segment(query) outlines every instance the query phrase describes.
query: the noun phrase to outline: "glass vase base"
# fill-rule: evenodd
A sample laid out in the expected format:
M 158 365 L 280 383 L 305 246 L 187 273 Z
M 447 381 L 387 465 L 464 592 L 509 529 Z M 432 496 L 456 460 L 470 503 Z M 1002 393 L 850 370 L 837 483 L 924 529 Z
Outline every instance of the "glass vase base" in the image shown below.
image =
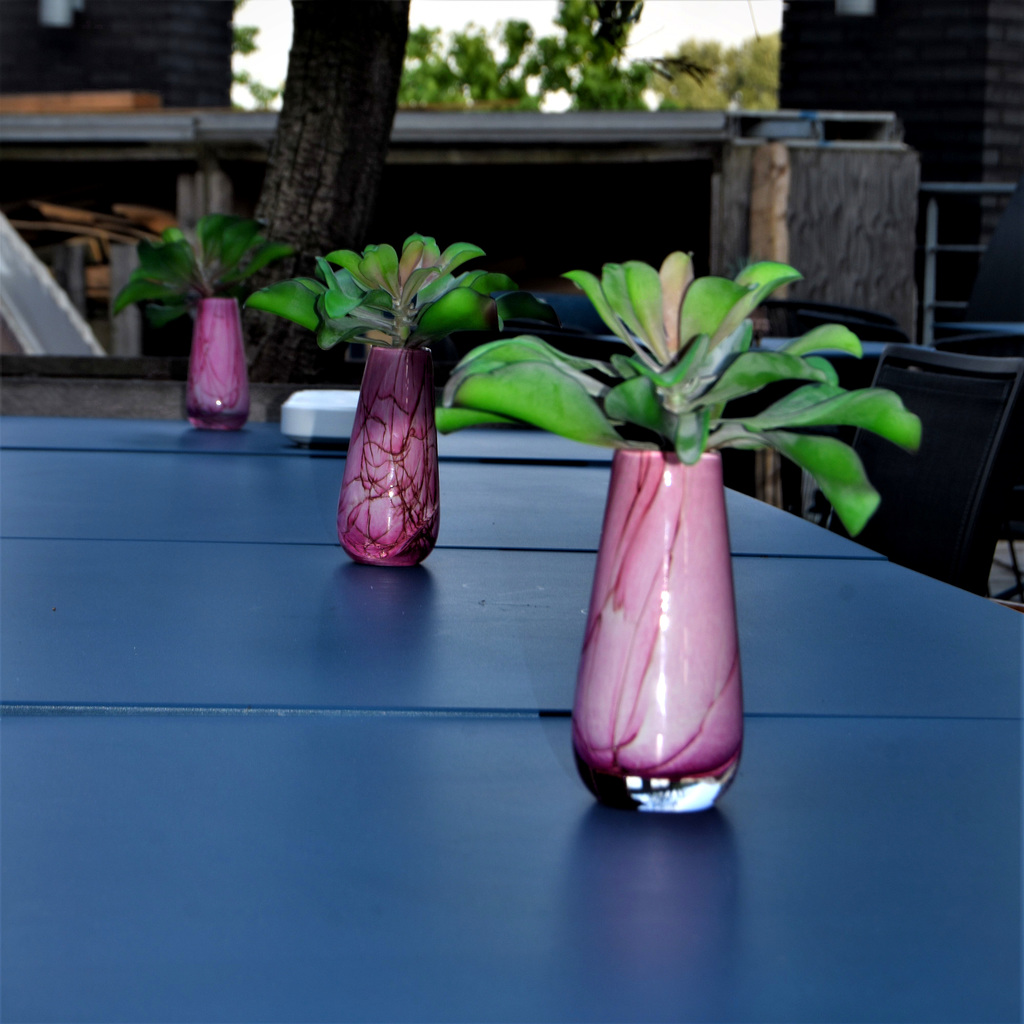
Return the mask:
M 740 764 L 738 754 L 716 771 L 700 775 L 670 778 L 635 775 L 621 775 L 595 770 L 574 750 L 577 769 L 583 781 L 598 801 L 610 807 L 647 812 L 670 813 L 689 813 L 710 809 L 733 780 Z
M 233 412 L 231 413 L 197 413 L 188 415 L 188 421 L 191 426 L 197 429 L 214 430 L 238 430 L 244 426 L 248 418 L 248 412 Z

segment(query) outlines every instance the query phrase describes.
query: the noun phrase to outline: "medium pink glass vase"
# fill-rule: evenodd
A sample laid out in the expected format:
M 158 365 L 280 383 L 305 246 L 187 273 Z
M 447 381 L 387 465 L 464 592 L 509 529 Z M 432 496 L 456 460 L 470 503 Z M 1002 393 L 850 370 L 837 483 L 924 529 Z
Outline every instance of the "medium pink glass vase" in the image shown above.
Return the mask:
M 739 652 L 721 463 L 718 453 L 705 453 L 696 465 L 687 466 L 665 451 L 619 451 L 615 453 L 577 683 L 573 714 L 573 740 L 579 774 L 601 803 L 648 811 L 694 811 L 709 808 L 731 782 L 737 770 L 742 742 L 742 697 Z
M 189 363 L 186 404 L 188 420 L 196 429 L 235 430 L 244 426 L 249 414 L 249 393 L 246 361 L 237 299 L 232 298 L 206 298 L 199 301 L 193 334 Z
M 434 548 L 439 528 L 439 487 L 432 356 L 428 350 L 372 346 L 367 359 L 344 472 L 338 510 L 338 532 L 341 545 L 355 562 L 383 566 L 413 566 L 424 560 Z

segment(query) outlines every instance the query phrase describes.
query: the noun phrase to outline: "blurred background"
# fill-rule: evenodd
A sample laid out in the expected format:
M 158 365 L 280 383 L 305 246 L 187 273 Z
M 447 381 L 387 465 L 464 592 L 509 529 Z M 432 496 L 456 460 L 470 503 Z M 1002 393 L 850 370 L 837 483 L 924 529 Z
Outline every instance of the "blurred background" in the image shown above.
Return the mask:
M 447 241 L 470 240 L 487 250 L 489 267 L 510 273 L 523 287 L 563 291 L 562 271 L 630 258 L 658 262 L 672 248 L 691 250 L 701 273 L 732 274 L 752 258 L 788 259 L 806 275 L 790 296 L 875 311 L 892 318 L 912 341 L 931 340 L 934 320 L 956 320 L 971 291 L 980 257 L 1024 167 L 1024 6 L 1016 0 L 649 0 L 643 4 L 598 4 L 585 0 L 468 3 L 463 0 L 413 0 L 394 120 L 372 211 L 354 243 L 400 241 L 415 229 Z M 188 324 L 152 329 L 133 308 L 112 320 L 108 302 L 130 270 L 135 242 L 175 223 L 188 228 L 206 211 L 256 214 L 277 129 L 292 37 L 292 4 L 281 0 L 0 0 L 0 210 L 60 284 L 107 354 L 125 357 L 182 357 L 189 348 Z M 3 352 L 25 352 L 7 325 Z M 610 23 L 612 46 L 596 40 Z

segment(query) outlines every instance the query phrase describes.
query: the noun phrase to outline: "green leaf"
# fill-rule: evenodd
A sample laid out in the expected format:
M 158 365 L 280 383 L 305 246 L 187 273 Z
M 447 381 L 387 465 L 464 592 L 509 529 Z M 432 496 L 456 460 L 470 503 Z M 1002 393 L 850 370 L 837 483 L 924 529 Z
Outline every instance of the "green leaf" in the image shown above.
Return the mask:
M 344 294 L 344 290 L 339 279 L 324 257 L 316 257 L 317 268 L 321 275 L 327 287 L 327 291 L 333 291 Z
M 490 295 L 495 292 L 516 292 L 518 287 L 512 279 L 504 274 L 486 272 L 482 270 L 468 272 L 457 277 L 457 284 L 462 287 L 470 287 L 481 294 Z
M 320 320 L 316 329 L 316 338 L 318 346 L 322 349 L 327 350 L 340 343 L 344 343 L 357 338 L 364 341 L 369 341 L 363 336 L 367 328 L 365 324 L 352 317 L 346 317 L 335 320 Z
M 832 384 L 838 385 L 839 381 L 838 374 L 831 362 L 824 357 L 811 355 L 811 356 L 802 357 L 807 364 L 821 371 L 827 381 Z
M 232 217 L 231 222 L 224 226 L 221 236 L 221 250 L 219 258 L 224 269 L 230 273 L 235 269 L 249 250 L 265 241 L 260 234 L 260 226 L 256 221 Z
M 245 307 L 266 311 L 290 320 L 310 330 L 316 330 L 319 324 L 316 308 L 318 293 L 303 283 L 303 279 L 293 279 L 280 282 L 255 292 L 249 296 L 245 303 Z M 322 287 L 320 294 L 324 294 Z
M 550 304 L 537 298 L 528 292 L 512 291 L 496 300 L 499 315 L 503 321 L 515 319 L 524 319 L 544 322 L 559 328 L 560 321 L 556 312 Z
M 628 261 L 623 266 L 625 282 L 629 300 L 640 326 L 640 335 L 662 364 L 667 363 L 670 357 L 666 343 L 663 315 L 661 282 L 657 271 L 647 264 L 639 261 Z
M 112 307 L 112 311 L 115 316 L 132 303 L 155 300 L 166 300 L 181 297 L 180 289 L 151 281 L 140 279 L 128 283 L 117 295 Z
M 183 239 L 178 241 L 155 244 L 145 240 L 139 242 L 137 248 L 139 266 L 135 272 L 149 280 L 163 283 L 185 290 L 199 276 L 193 251 L 188 242 Z
M 416 290 L 417 302 L 423 308 L 431 302 L 435 301 L 445 294 L 457 287 L 454 277 L 448 273 L 442 275 L 426 282 Z M 433 268 L 428 272 L 436 273 Z
M 211 262 L 220 259 L 223 246 L 223 231 L 235 218 L 230 215 L 219 213 L 213 213 L 200 218 L 196 224 L 196 236 L 204 262 Z
M 665 433 L 665 414 L 658 400 L 653 382 L 644 376 L 634 376 L 609 390 L 604 399 L 604 411 L 612 421 L 631 423 L 662 435 Z
M 757 416 L 741 421 L 747 429 L 756 431 L 783 428 L 826 426 L 851 426 L 871 431 L 910 451 L 917 451 L 921 440 L 921 420 L 906 409 L 898 395 L 886 389 L 868 388 L 836 394 L 830 385 L 808 385 L 792 393 L 774 404 Z
M 858 358 L 862 357 L 862 348 L 859 338 L 848 328 L 839 324 L 824 324 L 812 329 L 801 337 L 793 340 L 783 346 L 782 351 L 795 355 L 804 356 L 810 353 L 833 350 L 847 353 Z
M 769 430 L 761 435 L 767 444 L 779 451 L 813 476 L 822 492 L 832 505 L 851 536 L 859 534 L 881 503 L 879 494 L 870 484 L 859 456 L 850 446 L 834 438 Z
M 424 252 L 424 241 L 421 237 L 410 236 L 403 245 L 402 253 L 399 262 L 399 279 L 403 289 L 410 275 L 419 265 Z
M 762 261 L 747 266 L 735 277 L 735 282 L 744 288 L 754 286 L 760 289 L 767 287 L 773 290 L 783 284 L 803 279 L 801 273 L 789 265 L 778 262 Z
M 644 339 L 644 329 L 630 299 L 625 267 L 616 263 L 607 263 L 602 267 L 601 288 L 611 307 L 635 338 L 643 339 L 652 353 L 656 355 L 656 349 L 651 346 L 649 339 Z M 636 348 L 636 342 L 631 340 L 630 344 Z
M 331 290 L 324 293 L 321 299 L 325 315 L 331 319 L 340 319 L 361 304 L 361 298 L 353 298 L 346 295 L 339 290 Z
M 741 322 L 734 332 L 720 341 L 716 347 L 712 347 L 712 342 L 709 338 L 700 359 L 696 361 L 691 375 L 695 381 L 700 381 L 704 388 L 721 375 L 723 368 L 737 356 L 749 350 L 752 339 L 752 325 L 749 320 Z
M 469 409 L 459 408 L 446 408 L 442 406 L 435 409 L 435 418 L 437 430 L 441 433 L 446 434 L 463 428 L 486 424 L 498 423 L 503 424 L 515 424 L 517 421 L 496 414 Z
M 683 345 L 696 335 L 705 334 L 713 338 L 729 311 L 746 295 L 746 289 L 725 278 L 709 276 L 695 279 L 688 289 L 682 303 L 679 335 Z
M 231 283 L 245 279 L 275 261 L 293 254 L 295 249 L 286 243 L 280 242 L 266 242 L 254 252 L 251 259 L 241 268 L 230 274 L 223 275 L 220 280 L 225 283 Z
M 362 259 L 359 264 L 360 276 L 375 287 L 387 291 L 397 297 L 401 290 L 399 281 L 398 260 L 397 254 L 393 247 L 387 244 L 367 246 Z
M 574 440 L 609 447 L 624 447 L 624 441 L 614 429 L 597 403 L 576 379 L 549 362 L 519 362 L 503 365 L 488 372 L 453 375 L 444 392 L 444 405 L 475 409 L 520 421 Z
M 445 249 L 440 258 L 440 262 L 444 273 L 451 273 L 459 266 L 472 259 L 485 255 L 484 251 L 478 247 L 469 243 L 454 243 Z
M 493 300 L 467 288 L 457 288 L 443 295 L 424 310 L 418 321 L 413 337 L 417 339 L 439 339 L 459 330 L 480 330 L 495 329 L 500 325 L 496 306 Z
M 714 385 L 699 398 L 702 405 L 725 402 L 757 391 L 770 383 L 783 380 L 801 380 L 824 381 L 828 378 L 823 371 L 809 364 L 806 360 L 783 353 L 774 353 L 758 351 L 748 351 L 737 356 L 723 372 Z
M 710 422 L 710 409 L 706 409 L 679 416 L 674 437 L 674 449 L 679 459 L 686 465 L 695 465 L 705 450 L 708 438 Z
M 440 250 L 433 237 L 413 233 L 403 242 L 402 253 L 404 258 L 407 250 L 411 247 L 421 246 L 421 257 L 423 266 L 431 265 L 435 266 L 439 264 L 441 259 Z
M 360 271 L 361 256 L 352 250 L 340 249 L 327 254 L 323 259 L 344 269 L 362 286 L 366 289 L 373 287 L 373 283 L 364 279 Z M 317 259 L 318 265 L 321 259 Z
M 188 302 L 182 298 L 177 301 L 163 304 L 152 302 L 145 307 L 145 313 L 148 321 L 155 327 L 161 327 L 185 314 L 188 310 Z
M 373 309 L 391 312 L 394 307 L 394 302 L 391 294 L 385 290 L 381 289 L 373 289 L 363 294 L 361 298 L 361 305 Z
M 675 355 L 682 347 L 679 335 L 680 315 L 684 296 L 694 276 L 692 256 L 678 251 L 670 254 L 663 262 L 659 272 L 662 294 L 664 325 L 666 332 L 666 345 L 669 355 Z
M 615 335 L 632 347 L 634 343 L 627 329 L 612 308 L 604 294 L 599 280 L 592 274 L 586 271 L 579 270 L 567 272 L 562 276 L 574 282 L 586 295 L 600 317 Z
M 643 362 L 634 357 L 629 357 L 619 353 L 613 353 L 610 358 L 611 363 L 614 369 L 625 381 L 636 377 L 640 374 L 649 375 L 653 373 Z
M 608 365 L 595 360 L 572 356 L 562 352 L 538 337 L 526 334 L 509 339 L 501 339 L 478 346 L 468 353 L 457 365 L 454 372 L 458 372 L 482 360 L 496 364 L 535 361 L 542 361 L 571 370 L 583 372 L 594 371 L 608 374 Z M 594 382 L 599 389 L 593 393 L 598 394 L 607 389 Z
M 713 347 L 721 339 L 732 333 L 770 294 L 783 285 L 802 279 L 802 275 L 792 267 L 780 263 L 764 261 L 749 266 L 737 276 L 736 283 L 746 288 L 746 294 L 736 303 L 723 320 L 712 339 Z
M 416 269 L 410 275 L 402 289 L 402 301 L 407 302 L 414 296 L 418 296 L 419 301 L 429 301 L 427 289 L 436 282 L 444 282 L 444 286 L 438 291 L 438 295 L 453 284 L 453 278 L 449 275 L 441 276 L 438 267 L 429 266 Z

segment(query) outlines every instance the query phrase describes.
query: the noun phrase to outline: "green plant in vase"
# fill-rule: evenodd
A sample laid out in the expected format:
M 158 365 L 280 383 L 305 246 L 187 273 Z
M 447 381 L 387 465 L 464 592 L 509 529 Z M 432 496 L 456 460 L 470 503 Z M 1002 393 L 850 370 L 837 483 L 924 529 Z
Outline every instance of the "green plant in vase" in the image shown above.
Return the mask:
M 920 422 L 891 391 L 874 388 L 846 391 L 822 350 L 861 356 L 860 340 L 844 326 L 822 325 L 774 352 L 753 349 L 750 315 L 776 288 L 801 278 L 791 266 L 767 262 L 750 265 L 735 279 L 694 276 L 691 257 L 674 251 L 658 270 L 640 261 L 605 265 L 600 278 L 581 270 L 565 275 L 583 289 L 607 326 L 628 348 L 605 361 L 568 356 L 538 338 L 527 335 L 474 348 L 454 369 L 437 415 L 442 432 L 485 422 L 526 423 L 576 440 L 616 448 L 574 702 L 573 737 L 579 773 L 598 798 L 613 805 L 649 810 L 697 810 L 710 806 L 736 775 L 742 739 L 742 697 L 732 578 L 719 449 L 773 447 L 812 474 L 853 536 L 861 530 L 880 502 L 855 451 L 838 438 L 813 432 L 816 428 L 846 426 L 870 430 L 912 451 L 920 444 Z M 785 381 L 792 389 L 752 412 L 730 404 Z
M 194 245 L 179 228 L 167 228 L 158 242 L 141 241 L 137 248 L 139 263 L 111 307 L 115 315 L 134 302 L 144 303 L 147 319 L 159 327 L 189 312 L 195 312 L 187 389 L 187 415 L 193 426 L 209 429 L 237 429 L 245 423 L 249 409 L 248 381 L 237 299 L 244 294 L 246 278 L 293 251 L 290 245 L 265 239 L 257 221 L 224 214 L 211 214 L 197 221 Z
M 477 270 L 455 273 L 465 263 L 485 253 L 470 243 L 456 243 L 441 251 L 433 238 L 413 233 L 399 251 L 387 244 L 367 246 L 362 253 L 341 249 L 317 259 L 317 277 L 301 277 L 278 283 L 251 295 L 246 305 L 285 317 L 315 332 L 319 347 L 327 349 L 345 341 L 370 344 L 339 500 L 338 531 L 341 544 L 355 561 L 368 564 L 404 566 L 418 564 L 432 551 L 439 529 L 439 499 L 432 357 L 428 345 L 460 330 L 499 330 L 506 318 L 523 317 L 558 323 L 550 307 L 517 288 L 508 276 Z

